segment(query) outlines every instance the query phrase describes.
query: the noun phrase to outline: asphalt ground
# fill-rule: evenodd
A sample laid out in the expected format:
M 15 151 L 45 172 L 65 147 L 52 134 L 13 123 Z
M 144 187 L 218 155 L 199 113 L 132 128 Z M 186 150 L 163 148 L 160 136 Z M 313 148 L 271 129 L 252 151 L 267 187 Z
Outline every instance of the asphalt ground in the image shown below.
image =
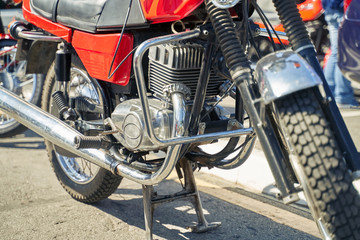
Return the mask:
M 31 132 L 27 132 L 14 138 L 0 139 L 0 239 L 38 240 L 59 239 L 89 240 L 108 239 L 127 239 L 136 240 L 145 239 L 145 233 L 141 185 L 124 179 L 117 190 L 108 198 L 95 204 L 84 204 L 74 200 L 62 188 L 56 178 L 50 166 L 42 138 Z M 274 199 L 255 194 L 235 184 L 212 175 L 201 172 L 195 172 L 195 176 L 202 201 L 205 216 L 209 222 L 221 222 L 222 226 L 215 230 L 199 234 L 193 233 L 186 227 L 195 224 L 196 218 L 194 209 L 189 202 L 177 201 L 161 205 L 155 209 L 153 230 L 155 239 L 166 239 L 177 240 L 190 239 L 194 240 L 251 239 L 269 240 L 308 239 L 320 239 L 316 226 L 307 210 L 284 205 Z M 159 194 L 167 194 L 182 190 L 175 172 L 154 188 Z
M 125 179 L 113 195 L 97 204 L 90 205 L 81 203 L 74 200 L 62 189 L 50 167 L 42 138 L 28 130 L 25 134 L 10 139 L 0 139 L 0 239 L 144 239 L 145 232 L 143 214 L 141 186 Z M 287 206 L 272 197 L 276 190 L 271 173 L 258 144 L 252 155 L 245 164 L 236 169 L 219 173 L 214 168 L 207 172 L 205 168 L 195 173 L 196 179 L 208 222 L 219 221 L 223 223 L 219 229 L 203 234 L 195 234 L 190 232 L 187 226 L 194 224 L 196 219 L 194 210 L 189 203 L 176 202 L 162 205 L 155 210 L 154 221 L 154 239 L 285 239 L 316 239 L 320 237 L 316 227 L 305 204 Z M 358 149 L 360 145 L 360 110 L 342 110 L 341 112 Z M 173 174 L 156 188 L 160 191 L 174 190 L 179 187 L 176 175 Z

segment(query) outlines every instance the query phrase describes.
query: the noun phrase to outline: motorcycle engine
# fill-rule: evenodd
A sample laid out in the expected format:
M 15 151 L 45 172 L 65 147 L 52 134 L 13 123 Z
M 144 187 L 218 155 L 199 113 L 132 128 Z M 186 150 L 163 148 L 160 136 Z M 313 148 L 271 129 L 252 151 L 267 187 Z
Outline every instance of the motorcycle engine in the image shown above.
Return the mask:
M 169 86 L 180 83 L 190 89 L 190 99 L 187 99 L 187 105 L 191 110 L 191 105 L 195 95 L 198 79 L 199 79 L 201 66 L 204 53 L 204 48 L 201 44 L 187 43 L 174 43 L 163 45 L 155 46 L 149 49 L 148 85 L 153 97 L 149 99 L 149 103 L 152 120 L 155 133 L 159 139 L 163 140 L 171 138 L 171 133 L 173 118 L 173 113 L 171 108 L 171 104 L 164 93 L 164 89 Z M 141 151 L 158 150 L 152 143 L 144 130 L 144 118 L 139 99 L 132 99 L 120 103 L 116 108 L 111 117 L 119 132 L 113 135 L 127 148 L 133 150 Z M 210 77 L 206 93 L 206 101 L 212 102 L 219 93 L 220 87 L 226 80 L 221 78 L 212 71 Z

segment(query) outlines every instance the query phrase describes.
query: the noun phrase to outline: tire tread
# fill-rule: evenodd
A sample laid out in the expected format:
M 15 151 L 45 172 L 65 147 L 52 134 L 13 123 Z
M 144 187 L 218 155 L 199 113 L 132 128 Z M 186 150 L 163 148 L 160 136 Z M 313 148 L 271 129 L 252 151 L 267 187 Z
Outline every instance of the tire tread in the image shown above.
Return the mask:
M 329 125 L 326 120 L 318 102 L 313 92 L 309 89 L 289 96 L 277 103 L 280 116 L 295 148 L 297 154 L 310 187 L 311 194 L 315 201 L 315 207 L 318 211 L 319 215 L 325 223 L 325 226 L 333 239 L 360 239 L 360 209 L 359 205 L 360 201 L 359 193 L 354 188 L 352 184 L 352 178 L 345 163 L 342 159 L 342 155 Z

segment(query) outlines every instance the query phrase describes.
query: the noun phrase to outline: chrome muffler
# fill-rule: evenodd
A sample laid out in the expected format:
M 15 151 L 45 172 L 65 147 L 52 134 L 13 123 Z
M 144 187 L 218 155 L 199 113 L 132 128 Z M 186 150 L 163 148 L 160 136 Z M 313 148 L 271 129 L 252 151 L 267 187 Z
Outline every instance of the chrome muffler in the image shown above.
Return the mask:
M 173 169 L 180 153 L 181 145 L 168 146 L 168 153 L 166 158 L 159 170 L 152 174 L 144 173 L 122 163 L 126 163 L 125 159 L 116 158 L 107 151 L 95 149 L 78 149 L 75 147 L 76 143 L 75 138 L 83 135 L 55 117 L 36 106 L 22 99 L 10 91 L 0 86 L 0 109 L 20 123 L 37 133 L 54 144 L 99 166 L 110 171 L 115 174 L 125 177 L 133 181 L 146 185 L 153 185 L 158 183 L 167 177 Z
M 10 91 L 0 86 L 0 109 L 6 113 L 17 121 L 56 145 L 65 149 L 92 162 L 97 165 L 113 172 L 115 167 L 116 167 L 114 159 L 109 155 L 101 151 L 92 149 L 75 149 L 75 137 L 83 135 L 55 117 L 36 106 L 22 99 Z

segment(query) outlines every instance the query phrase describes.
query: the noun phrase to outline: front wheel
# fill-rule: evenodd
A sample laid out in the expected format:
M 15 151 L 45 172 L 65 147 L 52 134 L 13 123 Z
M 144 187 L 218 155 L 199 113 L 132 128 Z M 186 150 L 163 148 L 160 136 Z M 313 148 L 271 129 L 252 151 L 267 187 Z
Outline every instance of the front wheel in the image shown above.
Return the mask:
M 354 188 L 351 174 L 343 158 L 343 154 L 339 147 L 335 136 L 325 116 L 315 95 L 314 89 L 307 89 L 278 100 L 275 103 L 282 126 L 284 135 L 289 147 L 291 162 L 298 179 L 302 186 L 307 199 L 308 204 L 319 228 L 325 239 L 360 239 L 360 196 L 358 191 Z

